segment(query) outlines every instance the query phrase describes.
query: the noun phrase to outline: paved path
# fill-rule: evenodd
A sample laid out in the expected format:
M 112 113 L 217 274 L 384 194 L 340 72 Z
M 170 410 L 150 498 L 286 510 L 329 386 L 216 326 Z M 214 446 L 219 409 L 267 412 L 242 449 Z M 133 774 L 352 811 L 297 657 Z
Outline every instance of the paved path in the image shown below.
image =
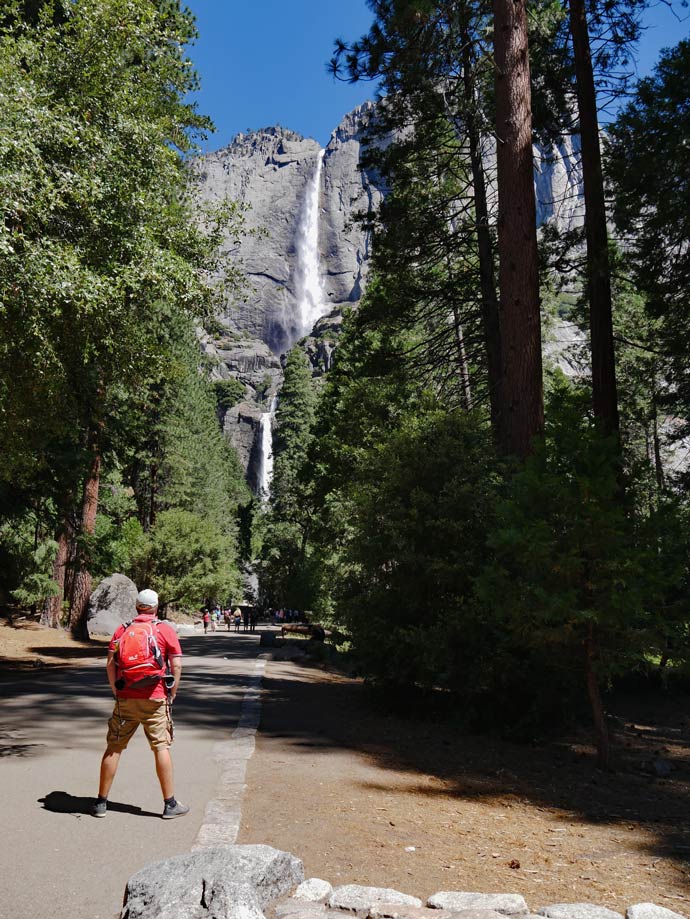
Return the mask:
M 184 666 L 183 681 L 174 711 L 176 735 L 173 750 L 178 798 L 191 806 L 191 815 L 174 821 L 161 821 L 162 802 L 149 747 L 140 730 L 122 758 L 105 820 L 95 820 L 86 813 L 96 789 L 107 721 L 112 706 L 102 660 L 85 663 L 66 670 L 37 672 L 36 677 L 0 683 L 0 772 L 0 919 L 111 919 L 118 914 L 127 877 L 147 863 L 184 852 L 218 838 L 230 842 L 239 820 L 239 797 L 243 790 L 246 759 L 253 748 L 252 726 L 258 721 L 258 635 L 219 632 L 183 638 Z

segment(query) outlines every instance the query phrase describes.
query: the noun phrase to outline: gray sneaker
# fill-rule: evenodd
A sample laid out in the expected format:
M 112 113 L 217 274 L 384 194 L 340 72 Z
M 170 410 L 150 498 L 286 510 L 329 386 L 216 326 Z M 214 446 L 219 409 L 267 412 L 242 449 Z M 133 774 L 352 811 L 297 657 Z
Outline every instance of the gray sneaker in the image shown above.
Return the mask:
M 93 817 L 102 818 L 106 816 L 107 810 L 107 801 L 100 801 L 96 798 L 91 805 L 90 809 L 90 813 Z
M 176 803 L 172 806 L 165 804 L 162 816 L 163 819 L 171 819 L 185 815 L 190 811 L 190 807 L 176 801 Z

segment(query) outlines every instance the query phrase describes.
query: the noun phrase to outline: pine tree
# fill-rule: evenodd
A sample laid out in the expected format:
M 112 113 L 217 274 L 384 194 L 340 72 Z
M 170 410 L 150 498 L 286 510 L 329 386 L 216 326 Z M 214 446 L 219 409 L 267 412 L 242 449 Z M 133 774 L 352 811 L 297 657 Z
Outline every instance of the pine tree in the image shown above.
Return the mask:
M 640 81 L 634 97 L 610 127 L 607 149 L 607 171 L 613 193 L 613 216 L 631 259 L 636 284 L 646 297 L 651 321 L 658 324 L 658 331 L 650 345 L 658 359 L 671 415 L 690 418 L 690 376 L 687 371 L 690 348 L 687 319 L 687 292 L 690 287 L 690 221 L 688 217 L 687 197 L 683 192 L 690 163 L 686 140 L 690 130 L 687 80 L 690 73 L 690 42 L 685 40 L 662 55 L 653 75 Z

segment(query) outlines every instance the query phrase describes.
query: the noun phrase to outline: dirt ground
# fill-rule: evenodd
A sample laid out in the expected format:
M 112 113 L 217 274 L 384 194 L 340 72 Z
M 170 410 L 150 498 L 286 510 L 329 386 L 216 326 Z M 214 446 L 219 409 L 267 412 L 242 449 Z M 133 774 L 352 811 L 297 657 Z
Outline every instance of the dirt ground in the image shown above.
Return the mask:
M 76 641 L 65 631 L 45 628 L 30 620 L 21 620 L 12 625 L 0 621 L 0 678 L 4 674 L 48 667 L 63 667 L 79 661 L 103 657 L 104 649 L 108 643 L 107 639 L 95 639 L 89 642 Z
M 511 744 L 493 736 L 462 736 L 443 725 L 391 716 L 372 709 L 361 683 L 305 664 L 275 660 L 267 665 L 262 720 L 255 756 L 251 759 L 239 842 L 261 842 L 294 852 L 304 861 L 306 874 L 333 882 L 389 886 L 423 898 L 439 890 L 522 893 L 532 911 L 554 902 L 590 902 L 622 911 L 635 902 L 653 902 L 690 917 L 690 735 L 687 722 L 688 698 L 629 697 L 618 702 L 614 713 L 623 719 L 617 741 L 626 763 L 618 773 L 606 776 L 594 768 L 594 752 L 583 737 L 543 747 Z M 657 755 L 673 767 L 670 777 L 661 779 L 646 773 Z
M 271 660 L 264 679 L 262 720 L 255 754 L 250 762 L 239 842 L 266 843 L 293 852 L 304 860 L 306 873 L 336 882 L 389 886 L 424 898 L 440 889 L 523 893 L 532 911 L 553 902 L 591 902 L 622 911 L 634 902 L 654 902 L 690 917 L 690 731 L 688 719 L 690 697 L 651 693 L 612 700 L 610 707 L 622 725 L 615 738 L 623 763 L 617 774 L 598 773 L 586 734 L 541 747 L 512 744 L 492 735 L 467 736 L 456 733 L 445 723 L 401 718 L 373 709 L 361 682 L 300 661 Z M 0 676 L 33 667 L 62 667 L 104 654 L 102 644 L 74 642 L 67 634 L 21 622 L 18 628 L 0 625 Z M 660 757 L 673 768 L 667 779 L 651 774 L 654 757 Z

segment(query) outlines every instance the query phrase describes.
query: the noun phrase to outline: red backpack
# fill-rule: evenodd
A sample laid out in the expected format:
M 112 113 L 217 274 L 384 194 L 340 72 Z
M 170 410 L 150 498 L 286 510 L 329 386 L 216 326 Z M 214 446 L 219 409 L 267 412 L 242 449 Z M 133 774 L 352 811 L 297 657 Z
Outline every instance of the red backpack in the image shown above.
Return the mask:
M 143 688 L 155 684 L 165 676 L 166 666 L 156 638 L 157 623 L 133 621 L 125 625 L 125 629 L 119 640 L 117 651 L 118 672 L 120 677 L 124 682 L 124 688 Z

